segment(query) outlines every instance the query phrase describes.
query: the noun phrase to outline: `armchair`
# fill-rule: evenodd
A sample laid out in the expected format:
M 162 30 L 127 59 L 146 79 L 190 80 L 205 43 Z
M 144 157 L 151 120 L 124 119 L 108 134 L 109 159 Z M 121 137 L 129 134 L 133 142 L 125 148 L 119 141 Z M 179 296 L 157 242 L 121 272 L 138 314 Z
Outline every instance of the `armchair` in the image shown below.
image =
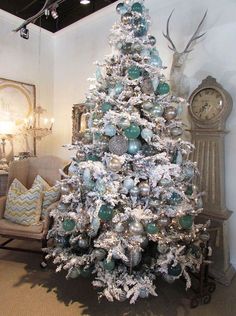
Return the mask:
M 65 166 L 66 162 L 57 157 L 51 156 L 38 157 L 40 158 L 34 157 L 29 158 L 19 161 L 14 161 L 9 165 L 8 190 L 15 177 L 28 189 L 31 187 L 36 176 L 39 175 L 47 181 L 49 185 L 53 186 L 57 180 L 60 180 L 60 176 L 59 169 L 61 169 Z M 47 234 L 49 227 L 49 216 L 50 210 L 56 206 L 57 202 L 50 205 L 47 209 L 45 220 L 40 220 L 38 225 L 27 226 L 14 223 L 4 218 L 5 206 L 7 198 L 7 196 L 0 197 L 0 236 L 8 239 L 4 242 L 0 244 L 0 249 L 12 250 L 39 253 L 39 251 L 6 246 L 13 240 L 16 239 L 30 240 L 28 241 L 37 240 L 42 243 L 42 248 L 47 247 Z M 46 265 L 45 259 L 43 253 L 43 260 L 41 263 L 41 267 L 45 267 Z

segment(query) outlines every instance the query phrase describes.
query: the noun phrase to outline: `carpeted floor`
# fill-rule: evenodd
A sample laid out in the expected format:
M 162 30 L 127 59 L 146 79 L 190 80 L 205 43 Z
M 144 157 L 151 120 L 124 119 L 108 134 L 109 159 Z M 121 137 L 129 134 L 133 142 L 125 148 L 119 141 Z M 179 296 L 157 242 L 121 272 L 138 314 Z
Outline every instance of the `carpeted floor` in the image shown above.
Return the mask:
M 50 265 L 47 269 L 43 270 L 39 266 L 41 255 L 0 250 L 0 316 L 89 316 L 199 316 L 236 316 L 236 277 L 229 288 L 218 284 L 210 304 L 201 306 L 195 309 L 190 309 L 183 282 L 177 282 L 171 285 L 161 280 L 157 284 L 158 297 L 151 297 L 147 299 L 139 300 L 135 305 L 131 305 L 127 302 L 121 303 L 109 303 L 104 299 L 99 304 L 96 292 L 92 287 L 89 280 L 85 279 L 66 280 L 63 273 L 55 273 Z M 23 241 L 19 242 L 14 245 L 23 245 Z M 30 247 L 37 247 L 37 244 L 32 243 Z

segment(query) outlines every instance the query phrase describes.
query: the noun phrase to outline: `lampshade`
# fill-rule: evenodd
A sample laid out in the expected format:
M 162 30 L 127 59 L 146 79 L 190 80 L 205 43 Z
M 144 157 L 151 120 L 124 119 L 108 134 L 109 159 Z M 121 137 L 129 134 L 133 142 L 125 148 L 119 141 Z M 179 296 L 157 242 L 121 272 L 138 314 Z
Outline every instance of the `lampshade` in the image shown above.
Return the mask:
M 15 123 L 14 121 L 6 120 L 2 120 L 4 121 L 0 121 L 0 135 L 10 135 L 14 134 L 15 128 Z

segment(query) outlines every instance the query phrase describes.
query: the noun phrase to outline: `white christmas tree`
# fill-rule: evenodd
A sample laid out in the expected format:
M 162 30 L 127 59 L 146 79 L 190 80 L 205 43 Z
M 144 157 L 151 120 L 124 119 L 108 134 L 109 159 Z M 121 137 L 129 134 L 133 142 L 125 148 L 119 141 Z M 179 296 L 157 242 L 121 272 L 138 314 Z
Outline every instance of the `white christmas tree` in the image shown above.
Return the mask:
M 53 210 L 51 214 L 55 221 L 47 237 L 54 239 L 54 246 L 48 249 L 48 256 L 53 258 L 59 272 L 62 269 L 68 270 L 67 278 L 93 276 L 93 285 L 101 290 L 100 295 L 111 301 L 115 299 L 122 301 L 128 298 L 132 304 L 140 297 L 144 298 L 151 294 L 156 296 L 154 280 L 160 275 L 171 282 L 183 275 L 186 279 L 187 288 L 191 285 L 189 271 L 198 271 L 203 259 L 202 250 L 204 243 L 210 237 L 206 231 L 207 225 L 196 225 L 193 220 L 202 210 L 202 199 L 193 183 L 194 178 L 197 174 L 196 164 L 187 159 L 192 150 L 192 144 L 182 140 L 183 124 L 177 115 L 185 101 L 171 95 L 169 86 L 162 72 L 162 62 L 157 51 L 155 37 L 149 34 L 150 18 L 142 0 L 130 1 L 117 4 L 117 11 L 121 17 L 120 23 L 114 25 L 109 41 L 112 47 L 112 55 L 106 58 L 104 63 L 98 65 L 96 76 L 86 98 L 88 121 L 88 128 L 75 145 L 69 147 L 78 149 L 69 170 L 69 174 L 61 183 L 62 196 L 57 209 Z

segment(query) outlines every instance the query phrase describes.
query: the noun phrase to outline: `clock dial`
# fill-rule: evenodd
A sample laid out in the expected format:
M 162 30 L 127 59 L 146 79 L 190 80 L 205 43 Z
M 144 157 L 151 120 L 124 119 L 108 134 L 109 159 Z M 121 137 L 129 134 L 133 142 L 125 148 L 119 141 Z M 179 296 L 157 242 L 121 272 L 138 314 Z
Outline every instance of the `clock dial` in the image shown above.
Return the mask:
M 217 90 L 210 88 L 205 88 L 197 93 L 194 97 L 192 103 L 192 111 L 193 113 L 198 119 L 208 121 L 206 120 L 210 120 L 215 117 L 220 113 L 223 108 L 223 100 L 222 96 Z

